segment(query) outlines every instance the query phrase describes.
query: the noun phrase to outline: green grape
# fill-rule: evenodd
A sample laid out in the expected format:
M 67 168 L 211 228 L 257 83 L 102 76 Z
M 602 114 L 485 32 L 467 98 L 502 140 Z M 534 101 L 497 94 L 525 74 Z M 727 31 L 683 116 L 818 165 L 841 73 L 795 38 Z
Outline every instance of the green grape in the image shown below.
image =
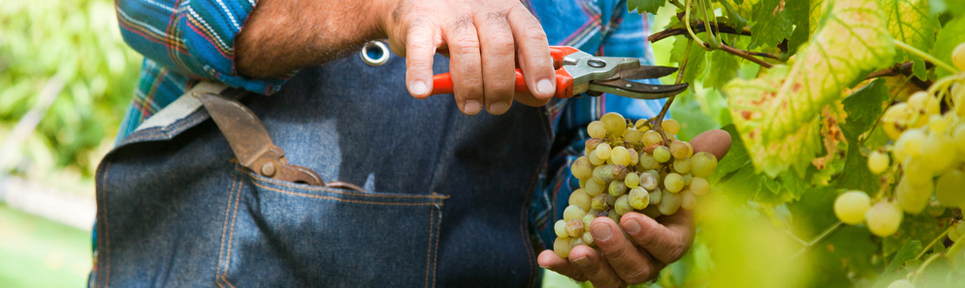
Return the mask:
M 926 134 L 922 131 L 918 129 L 910 129 L 903 132 L 894 145 L 894 151 L 897 161 L 904 161 L 910 157 L 919 157 L 921 150 L 926 138 Z
M 652 206 L 660 203 L 661 202 L 663 193 L 662 190 L 649 190 L 650 206 Z
M 680 173 L 685 174 L 690 172 L 692 164 L 690 159 L 688 158 L 676 158 L 673 162 L 673 169 L 678 173 Z
M 872 151 L 868 157 L 868 166 L 870 171 L 875 174 L 880 174 L 887 170 L 890 160 L 887 154 L 877 151 Z
M 959 221 L 956 227 L 955 231 L 960 235 L 965 235 L 965 221 Z
M 693 194 L 698 196 L 706 194 L 709 190 L 709 184 L 707 180 L 701 177 L 694 177 L 690 185 L 690 189 Z
M 637 187 L 632 189 L 628 195 L 628 202 L 633 209 L 639 210 L 643 210 L 649 205 L 650 201 L 650 193 L 642 187 Z
M 603 122 L 599 121 L 592 121 L 587 127 L 587 132 L 590 137 L 595 138 L 604 138 L 606 135 L 607 129 L 606 131 L 606 126 Z
M 670 145 L 670 151 L 672 156 L 677 159 L 683 159 L 691 157 L 693 154 L 693 149 L 691 145 L 687 142 L 683 141 L 673 141 Z
M 886 237 L 895 233 L 898 229 L 902 221 L 903 213 L 896 203 L 888 201 L 882 201 L 877 203 L 866 212 L 865 219 L 866 220 L 868 229 L 874 234 L 880 237 Z
M 653 155 L 655 160 L 660 163 L 664 163 L 670 160 L 671 156 L 670 150 L 665 146 L 660 146 L 655 149 L 654 148 Z
M 574 161 L 571 165 L 570 170 L 574 177 L 581 180 L 585 180 L 591 178 L 594 167 L 590 162 L 587 156 L 581 156 Z
M 680 174 L 674 173 L 669 173 L 664 180 L 664 186 L 669 192 L 676 193 L 682 190 L 685 185 L 685 182 L 683 178 Z
M 605 142 L 606 141 L 600 138 L 590 138 L 585 141 L 584 145 L 586 149 L 593 150 L 600 144 Z
M 596 181 L 597 180 L 591 180 L 586 182 L 586 187 L 584 188 L 586 192 L 589 196 L 596 196 L 603 193 L 602 192 L 606 189 L 606 184 L 601 183 Z
M 696 206 L 696 198 L 692 192 L 688 189 L 685 189 L 679 193 L 681 198 L 681 205 L 680 203 L 681 208 L 685 209 L 686 210 L 693 210 Z
M 644 145 L 642 146 L 646 147 L 655 144 L 663 142 L 663 138 L 658 131 L 650 130 L 645 132 L 644 132 L 642 140 Z
M 568 205 L 574 205 L 578 206 L 584 210 L 590 210 L 590 197 L 585 191 L 585 189 L 578 189 L 572 192 L 568 200 Z
M 626 148 L 621 146 L 617 146 L 611 150 L 610 154 L 610 158 L 612 159 L 614 163 L 618 165 L 629 166 L 631 161 L 629 152 Z
M 865 215 L 871 206 L 870 199 L 868 195 L 864 192 L 855 190 L 853 191 L 849 191 L 838 196 L 834 204 L 834 212 L 838 219 L 846 224 L 855 225 L 862 223 L 865 219 Z
M 954 145 L 951 138 L 945 135 L 932 133 L 926 139 L 921 148 L 921 159 L 929 164 L 928 165 L 932 167 L 932 171 L 938 172 L 942 172 L 949 168 L 957 159 L 958 150 Z
M 884 114 L 881 119 L 883 129 L 890 139 L 897 140 L 906 128 L 906 123 L 910 117 L 906 103 L 899 103 L 890 107 Z
M 600 143 L 602 144 L 598 145 L 596 149 L 594 149 L 594 153 L 596 153 L 597 158 L 604 160 L 610 158 L 611 154 L 611 147 L 606 143 Z
M 965 172 L 958 170 L 953 170 L 946 173 L 939 178 L 935 186 L 935 191 L 938 201 L 943 205 L 950 207 L 956 207 L 961 208 L 965 207 Z
M 640 175 L 635 172 L 629 172 L 626 177 L 625 176 L 624 182 L 629 189 L 636 188 L 639 184 L 640 180 L 639 176 Z
M 680 208 L 682 200 L 680 193 L 672 193 L 664 189 L 661 201 L 659 205 L 659 209 L 662 215 L 671 215 L 675 213 Z
M 691 173 L 696 177 L 706 177 L 711 175 L 716 170 L 718 162 L 716 156 L 707 152 L 699 152 L 694 155 L 691 159 Z
M 961 156 L 965 156 L 965 122 L 961 122 L 963 123 L 958 124 L 953 133 L 954 145 L 959 148 L 958 153 Z M 961 103 L 960 107 L 965 107 L 965 103 Z
M 647 172 L 640 175 L 640 184 L 641 186 L 649 191 L 653 191 L 654 190 L 658 187 L 658 183 L 657 176 L 656 176 L 652 173 Z M 651 171 L 655 171 L 653 170 L 648 170 Z
M 890 284 L 887 288 L 915 288 L 915 286 L 909 281 L 905 279 L 901 279 L 895 281 Z
M 675 135 L 679 132 L 680 128 L 680 124 L 675 120 L 673 119 L 666 119 L 661 123 L 662 127 L 665 132 L 671 135 Z
M 607 209 L 609 206 L 606 202 L 606 197 L 608 194 L 601 193 L 601 194 L 594 196 L 591 200 L 591 208 L 594 210 L 602 211 Z
M 611 209 L 607 211 L 608 215 L 607 216 L 617 223 L 621 223 L 620 222 L 621 215 L 614 210 L 615 209 Z
M 566 231 L 566 225 L 567 227 L 566 221 L 565 221 L 561 219 L 557 221 L 556 221 L 554 225 L 554 231 L 559 238 L 567 238 L 569 237 Z
M 584 229 L 584 224 L 582 219 L 574 219 L 566 222 L 566 226 L 565 228 L 567 235 L 571 238 L 577 238 L 583 235 Z
M 625 133 L 624 138 L 625 141 L 632 142 L 639 142 L 642 140 L 644 132 L 638 130 L 634 128 L 628 128 Z
M 586 153 L 586 154 L 589 161 L 592 165 L 601 165 L 605 163 L 605 159 L 601 159 L 597 157 L 595 150 L 591 150 Z
M 605 200 L 607 204 L 611 207 L 615 204 L 617 198 L 611 195 L 607 194 L 605 196 Z
M 629 148 L 628 151 L 630 157 L 630 161 L 629 165 L 624 165 L 629 167 L 632 166 L 636 166 L 639 161 L 639 154 L 635 149 L 631 148 Z
M 586 245 L 593 247 L 595 247 L 595 241 L 593 238 L 591 233 L 583 233 L 582 237 L 581 238 L 585 244 Z
M 557 238 L 554 242 L 553 248 L 555 253 L 560 257 L 564 259 L 568 259 L 567 258 L 571 249 L 570 242 L 568 238 Z
M 956 229 L 949 229 L 947 235 L 949 239 L 953 242 L 958 242 L 961 238 L 963 234 L 959 232 L 957 228 L 960 227 L 965 227 L 965 226 L 959 224 L 959 225 L 956 226 Z M 963 222 L 958 222 L 961 223 Z
M 599 211 L 593 210 L 591 210 L 581 219 L 583 223 L 585 229 L 589 227 L 596 216 L 594 215 Z M 590 233 L 586 233 L 584 234 L 588 234 Z
M 634 123 L 634 128 L 642 132 L 644 132 L 650 130 L 650 127 L 648 123 L 648 119 L 639 119 Z
M 643 170 L 650 169 L 654 169 L 659 168 L 660 164 L 650 153 L 642 152 L 639 157 L 639 161 L 637 167 Z
M 563 215 L 563 220 L 567 221 L 567 222 L 574 219 L 581 219 L 584 215 L 585 217 L 586 213 L 585 210 L 584 210 L 578 206 L 574 205 L 570 205 L 565 208 Z
M 659 209 L 659 205 L 650 205 L 641 212 L 651 218 L 655 218 L 654 219 L 663 215 Z
M 577 246 L 581 245 L 585 245 L 587 244 L 583 241 L 582 237 L 578 238 L 570 238 L 570 245 L 571 249 Z
M 585 180 L 581 179 L 578 179 L 579 183 L 579 188 L 585 189 L 586 188 L 586 184 L 589 179 Z
M 604 123 L 607 131 L 616 136 L 623 136 L 627 128 L 627 124 L 626 120 L 623 116 L 618 113 L 610 112 L 602 116 L 600 120 Z
M 682 174 L 682 178 L 684 179 L 686 187 L 687 186 L 691 185 L 693 179 L 693 175 L 689 173 L 685 174 Z
M 594 169 L 593 174 L 593 179 L 601 183 L 606 183 L 610 182 L 614 180 L 624 180 L 628 172 L 625 166 L 619 165 L 608 164 L 608 165 L 599 166 Z
M 933 174 L 932 166 L 918 158 L 913 157 L 905 160 L 902 166 L 903 176 L 907 178 L 910 184 L 918 185 L 922 185 L 926 182 L 931 182 Z
M 952 59 L 953 65 L 961 71 L 965 71 L 965 43 L 956 46 L 952 53 Z
M 917 215 L 926 207 L 933 191 L 934 191 L 934 183 L 931 181 L 927 181 L 920 183 L 913 183 L 902 177 L 895 189 L 896 200 L 900 207 L 906 212 Z
M 954 124 L 955 120 L 955 116 L 952 112 L 948 112 L 943 115 L 931 115 L 929 123 L 927 128 L 930 133 L 935 134 L 943 134 Z
M 617 198 L 614 204 L 614 209 L 618 214 L 623 215 L 633 210 L 633 208 L 630 204 L 629 201 L 629 197 L 628 195 L 624 195 Z
M 613 180 L 610 184 L 608 188 L 608 194 L 613 196 L 614 197 L 619 197 L 625 194 L 628 188 L 624 181 L 617 180 Z
M 605 161 L 606 164 L 609 165 L 615 165 L 615 163 L 613 161 L 612 156 L 611 158 L 607 158 Z

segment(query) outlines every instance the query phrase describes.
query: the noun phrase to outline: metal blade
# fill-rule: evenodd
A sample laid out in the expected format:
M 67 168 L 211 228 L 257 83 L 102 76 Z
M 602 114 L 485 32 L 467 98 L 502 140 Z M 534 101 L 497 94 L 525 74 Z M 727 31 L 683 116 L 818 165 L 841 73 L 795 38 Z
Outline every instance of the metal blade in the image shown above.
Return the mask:
M 193 95 L 199 99 L 224 135 L 240 164 L 258 172 L 252 165 L 261 155 L 274 146 L 268 133 L 261 121 L 254 115 L 252 111 L 235 100 L 208 93 L 197 93 Z
M 605 81 L 594 81 L 590 83 L 588 90 L 609 93 L 621 96 L 638 99 L 656 99 L 665 98 L 676 95 L 684 91 L 688 88 L 689 84 L 685 83 L 672 85 L 656 85 L 633 82 L 620 79 Z
M 640 79 L 653 79 L 663 77 L 672 74 L 678 70 L 678 67 L 658 66 L 641 66 L 639 68 L 621 71 L 610 78 L 610 80 L 617 79 L 635 80 Z

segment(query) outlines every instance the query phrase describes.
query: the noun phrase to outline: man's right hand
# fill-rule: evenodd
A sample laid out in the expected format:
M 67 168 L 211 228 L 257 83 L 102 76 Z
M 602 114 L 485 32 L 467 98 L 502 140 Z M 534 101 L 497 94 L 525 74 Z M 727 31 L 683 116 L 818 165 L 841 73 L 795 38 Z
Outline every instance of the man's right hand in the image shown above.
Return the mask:
M 447 53 L 451 58 L 450 69 L 457 105 L 463 113 L 474 116 L 484 108 L 491 114 L 504 114 L 509 108 L 513 99 L 530 106 L 539 106 L 549 101 L 555 91 L 555 78 L 545 33 L 536 18 L 517 0 L 378 0 L 365 2 L 324 0 L 299 2 L 297 7 L 289 0 L 261 0 L 238 37 L 236 48 L 236 64 L 240 73 L 250 77 L 278 76 L 303 67 L 322 63 L 368 40 L 388 38 L 391 49 L 397 54 L 406 57 L 406 84 L 410 93 L 417 98 L 428 97 L 432 89 L 432 63 L 435 52 Z M 516 62 L 526 76 L 528 89 L 533 93 L 514 93 Z

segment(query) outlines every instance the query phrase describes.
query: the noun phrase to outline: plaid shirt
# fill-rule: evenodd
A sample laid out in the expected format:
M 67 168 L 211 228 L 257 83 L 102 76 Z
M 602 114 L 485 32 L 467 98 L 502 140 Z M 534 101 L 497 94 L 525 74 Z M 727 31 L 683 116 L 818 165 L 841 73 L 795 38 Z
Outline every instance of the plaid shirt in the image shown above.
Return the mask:
M 286 79 L 249 79 L 237 74 L 234 65 L 234 40 L 255 5 L 255 0 L 119 0 L 115 2 L 123 37 L 130 46 L 145 56 L 143 67 L 133 100 L 120 129 L 118 139 L 123 139 L 143 121 L 182 95 L 186 88 L 202 79 L 215 79 L 230 86 L 241 87 L 254 92 L 269 94 L 277 91 Z M 557 147 L 565 147 L 541 167 L 540 181 L 531 204 L 530 220 L 535 240 L 550 248 L 555 236 L 552 225 L 554 219 L 561 217 L 570 192 L 578 188 L 578 182 L 569 171 L 569 165 L 583 150 L 583 142 L 586 136 L 585 125 L 608 112 L 618 112 L 631 119 L 655 117 L 665 100 L 637 100 L 615 96 L 604 95 L 599 97 L 586 97 L 552 101 L 547 105 L 553 117 L 553 128 L 556 135 Z M 652 64 L 652 52 L 646 42 L 651 22 L 648 16 L 627 11 L 626 0 L 521 0 L 542 23 L 551 44 L 571 46 L 599 55 L 640 57 L 645 64 Z

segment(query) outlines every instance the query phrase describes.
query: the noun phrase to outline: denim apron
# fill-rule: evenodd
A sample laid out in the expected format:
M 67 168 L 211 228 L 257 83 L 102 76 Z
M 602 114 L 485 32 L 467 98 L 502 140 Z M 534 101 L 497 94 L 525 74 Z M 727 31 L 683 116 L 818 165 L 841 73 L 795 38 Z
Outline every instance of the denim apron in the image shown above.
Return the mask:
M 383 66 L 367 66 L 355 53 L 320 67 L 303 69 L 274 96 L 246 95 L 240 100 L 261 119 L 275 144 L 284 150 L 289 163 L 314 169 L 325 181 L 338 180 L 364 186 L 367 192 L 309 186 L 264 178 L 238 165 L 227 142 L 203 108 L 175 103 L 149 119 L 105 157 L 97 171 L 97 256 L 96 287 L 174 286 L 179 287 L 522 287 L 538 285 L 536 257 L 527 226 L 528 203 L 553 138 L 546 107 L 533 108 L 515 103 L 506 114 L 466 116 L 458 111 L 452 95 L 436 95 L 420 101 L 408 95 L 404 85 L 405 59 L 394 55 Z M 436 57 L 435 73 L 446 72 L 447 59 Z

